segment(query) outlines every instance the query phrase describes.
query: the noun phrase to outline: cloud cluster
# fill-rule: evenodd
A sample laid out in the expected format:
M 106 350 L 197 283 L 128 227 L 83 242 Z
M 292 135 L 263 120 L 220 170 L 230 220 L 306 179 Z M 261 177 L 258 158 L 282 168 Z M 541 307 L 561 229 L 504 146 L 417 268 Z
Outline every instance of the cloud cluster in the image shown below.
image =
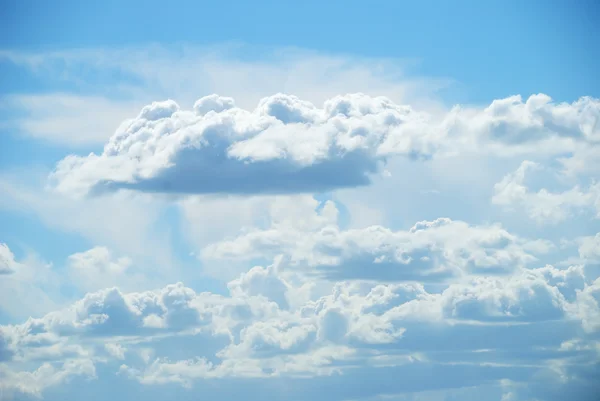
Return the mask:
M 36 371 L 14 372 L 0 377 L 3 386 L 34 394 L 73 375 L 95 376 L 97 365 L 108 363 L 122 375 L 147 385 L 176 384 L 191 387 L 202 378 L 327 377 L 333 373 L 350 374 L 356 366 L 401 366 L 405 363 L 444 364 L 448 357 L 455 363 L 515 364 L 526 355 L 525 350 L 536 344 L 548 347 L 548 355 L 532 353 L 533 364 L 545 358 L 566 358 L 568 354 L 561 355 L 564 344 L 579 335 L 577 326 L 590 335 L 599 332 L 598 280 L 589 279 L 581 267 L 522 269 L 509 276 L 474 277 L 447 285 L 437 292 L 417 283 L 376 283 L 358 280 L 329 283 L 326 293 L 315 288 L 310 279 L 300 285 L 277 263 L 267 267 L 255 267 L 229 283 L 229 295 L 198 293 L 180 283 L 152 291 L 125 293 L 115 288 L 90 293 L 69 307 L 17 325 L 0 326 L 0 353 L 5 364 L 17 360 L 42 363 Z M 185 352 L 195 356 L 176 359 L 161 344 L 174 337 L 180 350 L 182 341 L 191 341 Z M 576 354 L 581 358 L 595 358 L 593 348 L 580 347 Z M 155 354 L 139 358 L 149 346 Z M 302 298 L 303 287 L 307 282 L 308 290 Z
M 233 99 L 212 95 L 199 99 L 191 111 L 182 110 L 173 100 L 153 103 L 144 107 L 137 117 L 125 121 L 105 145 L 102 153 L 85 156 L 69 156 L 59 162 L 51 177 L 52 184 L 57 190 L 80 195 L 125 189 L 153 192 L 197 194 L 232 193 L 243 194 L 317 192 L 369 184 L 370 178 L 387 158 L 399 155 L 420 159 L 481 148 L 499 154 L 515 154 L 535 150 L 553 154 L 577 150 L 598 142 L 600 135 L 595 123 L 600 113 L 600 102 L 592 98 L 582 98 L 571 104 L 556 104 L 546 95 L 533 95 L 524 102 L 519 95 L 494 101 L 484 109 L 456 107 L 441 116 L 416 111 L 410 106 L 396 104 L 386 98 L 355 94 L 332 97 L 320 107 L 291 95 L 277 94 L 263 99 L 252 111 L 236 107 Z
M 278 255 L 282 256 L 287 269 L 314 274 L 333 280 L 360 279 L 382 281 L 414 280 L 430 282 L 442 282 L 470 275 L 489 275 L 506 274 L 537 261 L 536 255 L 547 253 L 553 246 L 551 242 L 540 240 L 527 240 L 511 234 L 498 224 L 475 226 L 445 218 L 419 222 L 409 229 L 396 231 L 380 226 L 342 230 L 338 224 L 338 211 L 332 200 L 320 204 L 312 199 L 304 199 L 305 207 L 299 207 L 303 200 L 295 198 L 296 205 L 279 209 L 276 205 L 272 206 L 270 227 L 263 229 L 246 229 L 236 237 L 208 245 L 202 251 L 202 260 L 267 260 Z M 302 218 L 296 218 L 292 210 L 302 214 Z M 293 214 L 279 213 L 284 210 Z

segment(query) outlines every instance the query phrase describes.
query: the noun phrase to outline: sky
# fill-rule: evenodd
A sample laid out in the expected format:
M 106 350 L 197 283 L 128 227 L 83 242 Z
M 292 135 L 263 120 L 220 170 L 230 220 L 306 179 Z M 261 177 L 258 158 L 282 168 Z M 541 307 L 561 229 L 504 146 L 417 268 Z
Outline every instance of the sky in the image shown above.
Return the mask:
M 210 399 L 223 400 L 447 401 L 456 400 L 511 401 L 595 400 L 600 391 L 600 102 L 598 5 L 593 1 L 427 1 L 182 2 L 66 2 L 2 1 L 0 8 L 0 400 Z

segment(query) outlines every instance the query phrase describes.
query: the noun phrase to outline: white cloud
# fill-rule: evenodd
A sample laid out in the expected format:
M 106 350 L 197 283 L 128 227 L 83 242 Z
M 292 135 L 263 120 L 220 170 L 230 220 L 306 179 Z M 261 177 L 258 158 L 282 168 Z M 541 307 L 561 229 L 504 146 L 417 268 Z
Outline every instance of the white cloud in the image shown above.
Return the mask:
M 525 274 L 512 276 L 507 280 L 484 278 L 472 281 L 463 285 L 452 285 L 441 294 L 443 316 L 462 319 L 489 320 L 524 320 L 529 321 L 541 319 L 546 320 L 558 319 L 563 317 L 566 303 L 558 288 L 550 286 L 543 278 L 536 275 Z
M 596 263 L 600 261 L 600 233 L 598 233 L 594 236 L 590 236 L 582 237 L 578 239 L 579 245 L 578 249 L 580 258 L 585 261 L 589 263 Z
M 593 182 L 586 190 L 576 186 L 569 190 L 562 192 L 550 192 L 544 188 L 536 192 L 531 191 L 525 184 L 526 175 L 529 171 L 541 168 L 538 164 L 528 161 L 524 161 L 517 170 L 506 175 L 501 181 L 494 185 L 494 195 L 491 203 L 511 208 L 524 208 L 527 215 L 532 219 L 540 223 L 552 224 L 562 221 L 583 209 L 593 209 L 600 217 L 600 183 Z
M 420 283 L 374 284 L 360 281 L 336 283 L 328 294 L 312 296 L 300 304 L 282 302 L 293 288 L 281 275 L 275 266 L 267 268 L 256 268 L 230 283 L 230 296 L 194 292 L 180 283 L 154 291 L 123 293 L 117 289 L 108 289 L 89 294 L 68 308 L 19 325 L 2 327 L 6 369 L 16 357 L 31 361 L 45 361 L 36 372 L 47 372 L 48 377 L 29 387 L 38 391 L 75 374 L 95 376 L 94 363 L 108 363 L 124 375 L 146 385 L 177 384 L 192 388 L 201 380 L 220 378 L 327 377 L 335 372 L 345 376 L 358 367 L 381 364 L 390 368 L 419 360 L 423 363 L 441 358 L 438 347 L 443 346 L 446 353 L 454 352 L 455 363 L 464 363 L 463 358 L 482 358 L 488 363 L 501 362 L 503 353 L 515 349 L 528 349 L 539 340 L 540 330 L 549 330 L 543 324 L 563 323 L 551 338 L 557 348 L 572 338 L 564 330 L 578 318 L 587 331 L 597 330 L 595 324 L 598 305 L 591 302 L 597 283 L 590 283 L 577 268 L 560 270 L 548 265 L 544 269 L 522 270 L 509 277 L 484 277 L 451 284 L 440 292 L 429 292 Z M 173 358 L 160 342 L 171 337 L 175 338 L 176 349 L 185 348 L 186 359 Z M 21 371 L 10 376 L 11 383 L 22 383 L 39 373 Z M 53 367 L 65 360 L 69 369 L 63 374 Z M 552 351 L 593 353 L 595 349 L 585 346 L 577 350 Z M 150 315 L 161 321 L 160 325 L 145 325 Z M 398 349 L 413 349 L 414 356 L 396 354 Z M 94 354 L 98 344 L 104 349 L 101 358 Z M 576 292 L 578 298 L 572 299 L 562 293 Z M 69 361 L 76 355 L 81 366 Z M 482 348 L 496 350 L 472 354 Z M 184 344 L 186 338 L 192 340 L 193 347 Z M 477 333 L 477 339 L 467 336 L 468 332 Z M 401 355 L 407 360 L 392 362 Z M 147 356 L 136 360 L 139 352 Z
M 210 243 L 235 235 L 243 227 L 259 225 L 268 217 L 269 206 L 273 201 L 271 197 L 208 196 L 189 196 L 177 201 L 181 215 L 181 221 L 186 238 L 195 249 L 200 249 Z
M 406 74 L 408 65 L 404 60 L 368 58 L 345 55 L 326 54 L 294 48 L 258 49 L 248 45 L 201 47 L 172 45 L 113 49 L 97 49 L 57 51 L 34 53 L 2 51 L 0 56 L 41 76 L 58 81 L 73 83 L 89 91 L 100 91 L 107 86 L 118 93 L 139 96 L 142 89 L 155 96 L 182 97 L 184 101 L 193 101 L 199 93 L 216 92 L 226 93 L 239 101 L 243 107 L 254 106 L 258 100 L 275 92 L 295 93 L 300 97 L 319 103 L 337 94 L 356 91 L 381 94 L 397 99 L 406 98 L 430 101 L 429 97 L 437 90 L 448 85 L 452 81 L 445 78 L 424 78 Z M 94 80 L 110 73 L 117 73 L 123 78 L 118 85 L 111 86 L 104 80 Z M 81 74 L 81 67 L 87 67 L 87 75 Z M 254 53 L 255 57 L 247 57 L 247 51 Z
M 6 244 L 0 243 L 0 275 L 11 274 L 15 272 L 15 268 L 17 264 L 14 258 L 13 254 Z
M 105 247 L 96 247 L 87 251 L 70 255 L 68 259 L 71 268 L 75 271 L 100 270 L 100 273 L 117 274 L 123 273 L 131 265 L 131 261 L 128 257 L 123 257 L 113 260 L 110 250 Z
M 126 348 L 120 345 L 121 344 L 110 343 L 106 343 L 105 346 L 106 351 L 112 356 L 116 358 L 121 360 L 125 359 L 125 356 Z
M 259 266 L 255 266 L 246 273 L 243 273 L 239 278 L 232 281 L 228 284 L 228 288 L 234 297 L 262 295 L 277 303 L 280 308 L 285 309 L 288 307 L 287 293 L 290 287 L 288 283 L 277 274 L 277 265 L 272 265 L 266 268 Z
M 584 289 L 577 292 L 577 299 L 576 308 L 578 317 L 580 318 L 584 329 L 589 332 L 600 332 L 600 278 L 597 278 L 594 282 L 589 285 L 586 285 Z
M 65 383 L 73 377 L 78 376 L 95 377 L 96 373 L 94 364 L 88 360 L 67 360 L 60 366 L 55 366 L 49 363 L 45 363 L 33 371 L 13 371 L 0 364 L 0 394 L 4 395 L 10 399 L 15 394 L 26 394 L 41 397 L 43 389 Z
M 183 193 L 234 193 L 245 194 L 325 191 L 331 189 L 367 185 L 385 158 L 397 155 L 421 158 L 472 150 L 479 146 L 489 151 L 502 154 L 536 150 L 554 154 L 579 148 L 595 140 L 597 133 L 585 124 L 589 114 L 598 113 L 600 102 L 590 98 L 583 98 L 572 104 L 554 104 L 544 95 L 531 96 L 525 103 L 519 97 L 497 100 L 486 109 L 468 109 L 454 108 L 441 118 L 415 111 L 409 106 L 399 105 L 386 98 L 360 94 L 339 96 L 327 100 L 321 108 L 291 95 L 277 94 L 262 100 L 253 112 L 235 107 L 232 99 L 212 96 L 198 100 L 196 111 L 184 111 L 172 100 L 153 103 L 143 108 L 139 115 L 121 126 L 106 144 L 103 152 L 82 157 L 71 155 L 59 162 L 52 176 L 53 185 L 60 191 L 77 194 L 126 188 L 152 192 Z M 205 113 L 206 106 L 211 104 L 218 109 Z
M 590 146 L 580 149 L 579 149 L 568 156 L 558 158 L 558 162 L 562 165 L 564 174 L 568 176 L 573 176 L 583 174 L 590 174 L 592 175 L 600 173 L 600 148 L 596 146 Z
M 119 129 L 107 144 L 103 153 L 82 158 L 70 156 L 59 163 L 52 177 L 58 189 L 67 192 L 84 193 L 109 187 L 128 187 L 157 192 L 196 193 L 221 193 L 300 192 L 368 184 L 367 174 L 376 171 L 378 161 L 388 154 L 429 155 L 433 141 L 417 139 L 412 143 L 409 123 L 403 124 L 404 120 L 413 120 L 411 109 L 397 106 L 386 99 L 356 95 L 334 98 L 326 102 L 323 109 L 317 109 L 311 104 L 287 95 L 275 95 L 262 101 L 258 108 L 252 112 L 237 108 L 204 114 L 179 111 L 179 106 L 172 101 L 156 102 L 144 108 L 137 119 Z M 386 144 L 388 135 L 408 136 L 400 143 Z M 344 171 L 343 176 L 335 172 Z
M 29 174 L 19 175 L 13 173 L 0 175 L 0 191 L 4 194 L 0 199 L 0 208 L 13 213 L 19 213 L 29 217 L 34 216 L 50 229 L 79 235 L 93 244 L 103 244 L 119 254 L 126 254 L 141 263 L 146 262 L 146 269 L 155 269 L 158 265 L 171 266 L 171 273 L 175 272 L 176 266 L 171 253 L 169 233 L 163 230 L 156 232 L 155 228 L 162 209 L 165 204 L 163 200 L 140 194 L 122 193 L 100 199 L 75 200 L 47 189 L 37 179 L 36 175 Z M 169 273 L 164 270 L 159 274 Z
M 113 100 L 97 96 L 82 96 L 66 93 L 12 95 L 4 98 L 3 102 L 25 115 L 15 120 L 8 120 L 4 124 L 27 136 L 37 139 L 47 140 L 71 147 L 78 147 L 102 144 L 107 141 L 122 121 L 128 118 L 140 109 L 141 104 L 133 101 Z
M 340 229 L 337 220 L 338 211 L 334 203 L 328 200 L 321 205 L 312 198 L 291 198 L 286 202 L 281 198 L 282 209 L 278 209 L 277 202 L 272 205 L 270 228 L 246 228 L 236 237 L 211 244 L 202 250 L 202 260 L 238 260 L 267 259 L 284 254 L 284 266 L 312 274 L 316 268 L 317 272 L 331 279 L 367 279 L 384 281 L 405 280 L 441 281 L 469 274 L 505 274 L 537 260 L 534 255 L 547 253 L 552 246 L 546 241 L 529 241 L 510 234 L 499 225 L 471 226 L 464 222 L 442 218 L 432 221 L 419 222 L 408 230 L 394 231 L 381 226 L 344 230 Z
M 69 279 L 76 287 L 89 291 L 98 290 L 117 285 L 125 289 L 136 289 L 148 281 L 142 270 L 133 266 L 133 262 L 131 258 L 124 256 L 118 257 L 106 247 L 98 246 L 86 251 L 70 255 L 67 259 L 67 266 L 69 269 Z
M 31 315 L 39 315 L 57 308 L 64 300 L 59 291 L 60 279 L 52 265 L 40 260 L 34 254 L 29 254 L 21 260 L 17 261 L 9 247 L 5 244 L 0 243 L 0 265 L 4 270 L 4 274 L 0 274 L 0 311 L 5 312 L 10 319 L 25 318 Z

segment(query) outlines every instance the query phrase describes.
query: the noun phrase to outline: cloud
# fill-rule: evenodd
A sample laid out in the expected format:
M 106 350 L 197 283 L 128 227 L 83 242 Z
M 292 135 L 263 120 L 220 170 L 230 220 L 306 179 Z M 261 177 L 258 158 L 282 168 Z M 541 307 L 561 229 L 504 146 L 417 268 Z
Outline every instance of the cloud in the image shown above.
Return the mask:
M 131 265 L 131 261 L 129 258 L 123 257 L 112 260 L 112 256 L 110 250 L 105 247 L 95 247 L 87 251 L 70 255 L 68 259 L 70 266 L 74 271 L 79 270 L 101 270 L 101 273 L 113 274 L 114 273 L 119 274 L 126 270 Z
M 19 174 L 13 173 L 0 174 L 0 191 L 4 194 L 0 199 L 0 209 L 39 220 L 53 235 L 64 233 L 80 236 L 91 244 L 102 244 L 119 255 L 127 255 L 140 263 L 145 263 L 146 270 L 153 270 L 156 265 L 169 265 L 174 273 L 177 266 L 172 257 L 168 230 L 156 229 L 159 218 L 165 204 L 163 200 L 150 197 L 143 194 L 122 193 L 107 197 L 75 200 L 45 188 L 45 171 L 44 180 L 40 183 L 38 174 L 32 173 Z M 144 289 L 148 284 L 149 275 L 141 284 Z M 168 273 L 164 271 L 156 272 L 158 276 Z
M 507 320 L 516 321 L 523 320 L 527 321 L 561 319 L 564 315 L 565 301 L 559 289 L 551 286 L 543 279 L 534 275 L 525 275 L 521 276 L 517 275 L 505 280 L 483 278 L 469 282 L 464 285 L 452 285 L 441 294 L 441 300 L 443 314 L 448 317 L 471 320 Z
M 15 272 L 15 268 L 16 264 L 13 253 L 10 250 L 6 244 L 0 243 L 0 275 L 11 274 Z
M 8 360 L 12 359 L 13 355 L 14 355 L 14 351 L 10 346 L 9 342 L 8 333 L 5 332 L 5 330 L 0 329 L 0 362 L 8 361 Z
M 16 394 L 25 394 L 40 397 L 44 389 L 64 383 L 76 376 L 86 376 L 91 378 L 95 377 L 96 373 L 94 364 L 88 360 L 67 360 L 62 365 L 56 366 L 46 362 L 34 371 L 17 371 L 7 370 L 5 366 L 0 365 L 0 389 L 5 396 L 9 399 Z
M 285 309 L 289 306 L 286 297 L 290 285 L 276 273 L 277 266 L 272 265 L 266 268 L 259 266 L 255 266 L 246 273 L 243 273 L 239 278 L 232 281 L 227 285 L 233 296 L 239 297 L 244 295 L 251 296 L 262 295 L 277 303 L 280 308 Z
M 116 358 L 121 360 L 125 359 L 125 356 L 126 348 L 124 347 L 119 344 L 111 343 L 106 343 L 105 346 L 106 351 L 112 356 Z
M 590 236 L 582 237 L 578 239 L 579 245 L 578 249 L 580 258 L 589 263 L 600 263 L 600 233 L 598 233 L 594 236 Z
M 67 266 L 69 274 L 69 280 L 75 287 L 86 291 L 90 291 L 102 289 L 117 285 L 129 289 L 139 287 L 141 283 L 147 282 L 147 278 L 142 269 L 136 267 L 131 258 L 124 256 L 119 257 L 106 247 L 101 246 L 97 246 L 86 251 L 73 254 L 67 258 Z
M 316 273 L 331 280 L 362 279 L 381 281 L 420 280 L 438 282 L 470 274 L 507 274 L 519 267 L 525 266 L 537 260 L 535 254 L 545 254 L 552 246 L 545 241 L 529 241 L 511 234 L 497 224 L 481 226 L 472 226 L 464 222 L 445 218 L 419 222 L 408 230 L 394 231 L 381 226 L 343 230 L 338 225 L 338 210 L 332 201 L 320 203 L 311 198 L 292 198 L 287 202 L 282 199 L 271 206 L 271 226 L 265 229 L 247 228 L 236 237 L 211 244 L 204 248 L 201 255 L 204 261 L 267 259 L 283 254 L 282 268 L 300 271 L 310 274 Z
M 523 161 L 517 170 L 506 175 L 501 181 L 494 185 L 494 194 L 492 198 L 492 203 L 510 208 L 522 207 L 530 218 L 542 224 L 554 224 L 562 221 L 582 210 L 593 209 L 600 217 L 600 183 L 593 182 L 587 189 L 583 189 L 578 186 L 563 192 L 550 192 L 544 188 L 536 192 L 532 192 L 525 184 L 525 179 L 528 172 L 542 167 L 532 161 Z
M 505 142 L 536 142 L 551 133 L 555 135 L 583 139 L 590 142 L 597 142 L 600 138 L 600 128 L 597 123 L 600 113 L 600 102 L 596 99 L 589 97 L 583 97 L 570 104 L 566 103 L 554 104 L 549 96 L 543 94 L 531 95 L 524 103 L 521 96 L 514 96 L 493 101 L 487 110 L 491 118 L 494 129 L 491 133 Z
M 114 100 L 98 96 L 83 96 L 70 93 L 54 93 L 50 94 L 20 94 L 10 95 L 3 98 L 3 103 L 12 109 L 14 114 L 24 116 L 8 120 L 4 124 L 22 135 L 65 145 L 71 148 L 77 148 L 101 144 L 107 141 L 121 122 L 129 117 L 139 109 L 141 105 L 132 101 Z
M 410 74 L 411 60 L 359 57 L 346 54 L 327 54 L 299 48 L 258 48 L 250 45 L 184 46 L 172 44 L 168 46 L 155 45 L 118 48 L 101 48 L 38 52 L 0 51 L 1 58 L 55 83 L 70 84 L 86 92 L 144 97 L 150 95 L 162 97 L 173 97 L 192 102 L 201 93 L 219 92 L 227 94 L 238 100 L 243 107 L 254 106 L 258 100 L 275 92 L 293 93 L 312 102 L 319 103 L 337 94 L 356 91 L 380 94 L 396 99 L 407 98 L 431 101 L 430 95 L 453 82 L 445 77 L 423 77 Z
M 350 381 L 357 368 L 369 377 L 406 369 L 440 370 L 475 367 L 481 372 L 484 365 L 492 369 L 491 375 L 516 374 L 524 369 L 543 370 L 543 359 L 566 360 L 574 355 L 589 361 L 596 351 L 583 339 L 576 341 L 578 348 L 563 346 L 578 333 L 577 320 L 588 333 L 597 330 L 590 300 L 597 285 L 576 268 L 563 270 L 548 266 L 540 269 L 522 270 L 508 277 L 482 277 L 448 285 L 438 293 L 416 283 L 377 284 L 360 281 L 335 282 L 326 294 L 313 293 L 303 302 L 286 302 L 295 286 L 275 264 L 266 268 L 256 267 L 229 283 L 229 296 L 196 292 L 180 283 L 151 291 L 124 293 L 115 288 L 90 293 L 69 307 L 19 325 L 1 326 L 5 353 L 4 370 L 12 357 L 42 364 L 34 373 L 16 370 L 7 377 L 11 383 L 23 383 L 41 372 L 49 377 L 29 386 L 39 391 L 74 375 L 95 376 L 95 365 L 107 363 L 121 375 L 145 385 L 157 386 L 174 384 L 192 388 L 207 380 L 245 380 L 343 377 Z M 148 348 L 153 352 L 147 359 L 135 356 Z M 172 349 L 166 346 L 168 338 L 174 338 Z M 535 345 L 546 348 L 525 352 Z M 566 295 L 576 293 L 576 299 Z
M 586 285 L 584 289 L 577 292 L 577 303 L 576 305 L 578 317 L 581 319 L 584 330 L 588 332 L 600 332 L 600 278 L 598 278 L 590 285 Z
M 35 254 L 29 254 L 17 261 L 8 245 L 0 243 L 0 281 L 0 312 L 10 319 L 16 319 L 45 313 L 57 308 L 64 299 L 59 290 L 60 284 L 60 278 L 52 265 L 39 259 Z
M 197 193 L 236 193 L 245 194 L 325 191 L 340 187 L 365 185 L 369 183 L 368 174 L 377 171 L 377 165 L 386 155 L 395 153 L 426 157 L 433 142 L 428 144 L 416 139 L 411 143 L 410 123 L 402 124 L 403 119 L 412 120 L 412 111 L 394 104 L 384 98 L 371 98 L 361 94 L 329 99 L 321 110 L 293 96 L 279 94 L 263 100 L 256 110 L 248 111 L 237 108 L 224 109 L 218 104 L 217 110 L 204 114 L 207 103 L 214 105 L 215 99 L 199 99 L 194 113 L 181 111 L 174 101 L 157 102 L 145 107 L 134 121 L 121 127 L 107 144 L 102 155 L 91 154 L 87 157 L 70 156 L 61 161 L 52 176 L 58 190 L 67 192 L 84 193 L 126 188 L 154 192 Z M 395 129 L 396 135 L 407 136 L 401 143 L 385 145 L 386 137 Z M 227 107 L 233 106 L 233 101 L 227 99 Z
M 137 117 L 122 124 L 106 144 L 102 153 L 83 157 L 71 155 L 60 161 L 50 179 L 57 190 L 80 195 L 123 189 L 157 192 L 194 194 L 235 193 L 239 194 L 321 192 L 337 188 L 362 186 L 370 183 L 370 177 L 388 157 L 401 155 L 422 160 L 440 154 L 471 150 L 485 142 L 492 152 L 519 152 L 519 148 L 532 150 L 535 146 L 548 152 L 562 152 L 595 140 L 597 132 L 584 124 L 600 107 L 600 102 L 590 98 L 583 98 L 572 104 L 554 104 L 544 95 L 536 95 L 523 102 L 518 97 L 495 101 L 486 109 L 453 109 L 440 118 L 416 111 L 409 106 L 399 105 L 384 97 L 372 97 L 362 94 L 337 96 L 326 101 L 321 108 L 291 95 L 277 94 L 261 100 L 257 108 L 251 111 L 236 107 L 233 99 L 213 95 L 197 100 L 194 111 L 184 111 L 172 100 L 156 102 L 144 107 Z
M 195 297 L 195 293 L 191 289 L 183 287 L 181 283 L 168 286 L 157 292 L 148 291 L 139 293 L 123 294 L 116 288 L 109 288 L 96 292 L 90 293 L 67 309 L 47 314 L 43 318 L 31 321 L 44 327 L 45 331 L 66 334 L 75 334 L 101 336 L 131 335 L 145 330 L 151 332 L 155 329 L 200 324 L 202 319 L 198 310 L 189 305 L 189 301 Z
M 567 156 L 558 158 L 558 162 L 562 165 L 564 174 L 568 176 L 574 176 L 584 174 L 589 174 L 594 175 L 600 173 L 600 147 L 594 146 L 590 146 L 578 150 Z

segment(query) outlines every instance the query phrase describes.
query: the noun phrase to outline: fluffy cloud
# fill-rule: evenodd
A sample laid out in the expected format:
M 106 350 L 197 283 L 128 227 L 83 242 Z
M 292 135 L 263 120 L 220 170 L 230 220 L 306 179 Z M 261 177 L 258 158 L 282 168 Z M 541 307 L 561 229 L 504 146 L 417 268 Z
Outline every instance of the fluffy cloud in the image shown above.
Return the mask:
M 537 260 L 534 254 L 544 254 L 553 245 L 544 241 L 528 241 L 511 234 L 499 225 L 472 226 L 464 222 L 445 218 L 419 222 L 408 230 L 394 231 L 381 226 L 373 226 L 362 229 L 341 230 L 338 224 L 338 210 L 333 202 L 327 201 L 321 204 L 311 198 L 296 199 L 287 207 L 277 207 L 287 204 L 282 200 L 271 207 L 271 227 L 264 229 L 246 229 L 235 238 L 214 243 L 204 248 L 202 254 L 203 260 L 241 260 L 266 259 L 279 255 L 284 255 L 283 263 L 287 268 L 302 269 L 311 274 L 317 269 L 317 273 L 333 280 L 354 279 L 368 279 L 382 281 L 413 280 L 440 281 L 469 274 L 493 274 L 506 273 Z
M 582 237 L 578 239 L 579 245 L 579 256 L 585 261 L 592 263 L 598 263 L 600 260 L 600 233 L 598 233 L 594 236 L 590 236 Z
M 88 360 L 68 360 L 57 366 L 50 363 L 44 363 L 40 367 L 33 371 L 13 371 L 0 364 L 0 395 L 6 396 L 8 400 L 17 395 L 31 395 L 37 397 L 41 397 L 43 390 L 49 387 L 58 385 L 66 382 L 76 376 L 94 377 L 96 373 L 94 364 Z
M 130 258 L 122 257 L 112 261 L 111 252 L 105 247 L 96 247 L 87 251 L 70 255 L 68 259 L 71 268 L 75 271 L 80 271 L 95 270 L 102 274 L 119 274 L 126 270 L 130 266 L 131 262 Z
M 600 332 L 600 278 L 598 278 L 590 285 L 586 285 L 582 291 L 577 292 L 577 305 L 576 303 L 578 317 L 581 319 L 584 329 L 589 332 Z
M 489 107 L 482 109 L 454 108 L 441 117 L 415 111 L 409 106 L 399 105 L 384 97 L 372 97 L 362 94 L 339 96 L 327 100 L 321 108 L 291 95 L 277 94 L 261 100 L 257 108 L 251 111 L 236 107 L 233 99 L 212 95 L 196 101 L 193 111 L 184 111 L 172 100 L 156 102 L 144 107 L 136 118 L 124 122 L 106 144 L 103 152 L 82 157 L 72 155 L 60 161 L 51 177 L 52 184 L 60 191 L 82 195 L 123 188 L 143 191 L 175 193 L 236 193 L 241 194 L 314 192 L 369 184 L 370 177 L 389 156 L 402 155 L 414 158 L 429 158 L 435 155 L 475 149 L 484 144 L 492 152 L 517 152 L 534 148 L 555 154 L 581 148 L 582 144 L 595 142 L 600 135 L 593 122 L 600 112 L 600 102 L 591 98 L 583 98 L 571 104 L 554 104 L 546 95 L 533 95 L 525 102 L 518 96 L 494 101 Z
M 409 348 L 425 354 L 413 358 L 442 358 L 437 352 L 441 335 L 448 335 L 444 347 L 449 352 L 463 352 L 455 358 L 474 358 L 469 352 L 498 348 L 497 353 L 481 354 L 481 358 L 502 358 L 507 338 L 512 338 L 512 347 L 527 348 L 535 341 L 558 347 L 575 333 L 569 327 L 571 319 L 578 319 L 586 332 L 598 331 L 597 280 L 592 282 L 576 267 L 563 270 L 548 266 L 540 269 L 524 270 L 507 277 L 483 277 L 449 285 L 439 292 L 431 291 L 416 283 L 378 284 L 359 281 L 335 283 L 326 295 L 311 294 L 303 303 L 286 303 L 286 298 L 293 289 L 274 266 L 267 268 L 256 267 L 229 284 L 230 296 L 196 292 L 180 283 L 159 290 L 125 294 L 114 288 L 88 294 L 68 308 L 22 324 L 2 327 L 3 359 L 36 361 L 87 360 L 92 364 L 83 371 L 93 376 L 92 363 L 102 362 L 96 356 L 100 343 L 104 349 L 101 353 L 124 363 L 119 372 L 146 384 L 177 383 L 190 387 L 196 379 L 225 377 L 317 376 L 345 372 L 357 363 L 382 363 L 382 358 L 393 358 L 392 350 Z M 191 350 L 198 359 L 171 360 L 167 355 L 152 357 L 141 364 L 131 357 L 142 347 L 150 346 L 161 352 L 159 345 L 167 335 L 179 338 L 178 342 L 201 335 L 225 340 L 220 347 Z M 530 337 L 554 322 L 562 322 L 548 340 Z M 482 336 L 470 344 L 463 335 L 468 331 L 479 332 Z M 207 341 L 196 340 L 195 347 Z
M 10 250 L 6 244 L 0 243 L 0 275 L 11 274 L 15 272 L 15 268 L 16 264 L 13 253 Z
M 79 236 L 93 244 L 102 244 L 119 253 L 125 253 L 138 260 L 157 262 L 174 265 L 170 259 L 170 250 L 164 232 L 157 233 L 153 230 L 163 205 L 162 201 L 140 194 L 116 194 L 112 197 L 90 198 L 83 200 L 75 200 L 45 188 L 45 174 L 41 182 L 36 174 L 26 174 L 22 176 L 7 173 L 0 175 L 0 191 L 3 195 L 0 199 L 0 209 L 29 218 L 35 218 L 50 230 Z
M 134 266 L 131 258 L 123 256 L 116 256 L 112 251 L 105 247 L 101 246 L 97 246 L 86 251 L 73 254 L 67 258 L 67 265 L 69 273 L 69 279 L 74 287 L 88 291 L 92 291 L 107 288 L 118 285 L 122 288 L 130 289 L 140 287 L 140 284 L 148 281 L 142 270 Z
M 533 192 L 525 185 L 526 173 L 542 167 L 532 161 L 524 161 L 516 171 L 508 174 L 494 186 L 494 195 L 492 199 L 492 203 L 510 208 L 519 207 L 524 209 L 529 217 L 541 223 L 557 223 L 584 209 L 595 209 L 597 216 L 600 216 L 600 183 L 593 182 L 588 188 L 583 189 L 578 186 L 566 191 L 557 193 L 542 189 L 537 192 Z
M 194 299 L 196 293 L 180 284 L 175 284 L 166 287 L 157 292 L 149 291 L 137 293 L 124 294 L 116 288 L 112 288 L 90 293 L 67 309 L 50 313 L 39 319 L 32 319 L 29 324 L 41 327 L 45 332 L 53 332 L 61 334 L 113 336 L 140 333 L 145 329 L 149 331 L 159 329 L 189 325 L 200 324 L 201 318 L 199 311 L 189 305 L 190 300 Z
M 234 280 L 229 283 L 228 287 L 233 296 L 239 297 L 246 296 L 253 296 L 262 295 L 277 303 L 280 308 L 285 309 L 289 306 L 286 296 L 290 286 L 286 281 L 277 274 L 277 265 L 272 265 L 266 268 L 259 266 L 255 266 L 246 273 L 242 274 L 239 279 Z
M 115 358 L 123 360 L 125 358 L 126 348 L 122 346 L 119 344 L 111 343 L 107 343 L 109 344 L 105 344 L 105 348 L 108 353 Z

